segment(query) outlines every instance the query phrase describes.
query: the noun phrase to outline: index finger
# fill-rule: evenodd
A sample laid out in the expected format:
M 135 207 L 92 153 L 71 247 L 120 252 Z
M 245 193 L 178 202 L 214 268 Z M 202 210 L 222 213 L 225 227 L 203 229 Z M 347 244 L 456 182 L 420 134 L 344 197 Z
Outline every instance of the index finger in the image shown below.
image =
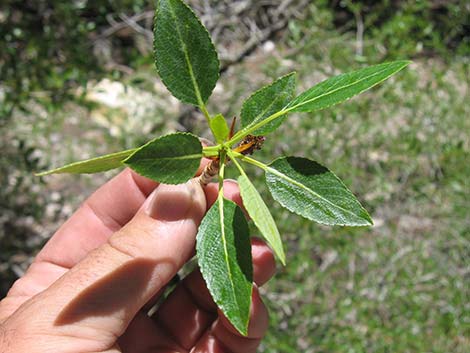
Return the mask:
M 135 214 L 152 191 L 157 187 L 158 183 L 137 174 L 130 169 L 126 169 L 101 187 L 90 196 L 80 207 L 67 222 L 63 224 L 36 257 L 36 261 L 53 263 L 64 268 L 71 268 L 86 256 L 89 252 L 102 244 L 115 232 L 128 222 Z
M 108 238 L 133 218 L 151 192 L 157 187 L 158 183 L 142 176 L 127 168 L 122 172 L 101 187 L 90 196 L 72 216 L 67 222 L 62 225 L 36 257 L 35 261 L 50 263 L 68 269 L 72 267 L 83 259 L 92 250 L 105 243 Z M 209 160 L 203 157 L 196 175 L 200 174 Z

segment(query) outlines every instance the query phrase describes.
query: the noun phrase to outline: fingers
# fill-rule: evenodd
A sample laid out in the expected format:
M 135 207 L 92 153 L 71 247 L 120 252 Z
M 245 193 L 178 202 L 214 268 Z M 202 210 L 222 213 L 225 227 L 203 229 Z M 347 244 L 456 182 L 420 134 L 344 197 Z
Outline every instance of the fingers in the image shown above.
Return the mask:
M 197 343 L 214 322 L 218 315 L 221 315 L 212 299 L 203 279 L 198 270 L 187 276 L 160 307 L 153 317 L 159 329 L 169 333 L 176 343 L 188 350 Z M 272 251 L 260 240 L 256 239 L 252 241 L 252 253 L 255 283 L 261 285 L 267 281 L 275 272 L 275 263 Z M 264 314 L 261 309 L 253 313 L 253 318 L 251 332 L 255 335 L 262 331 L 259 327 L 264 327 Z M 232 328 L 235 331 L 225 335 L 225 331 L 221 331 L 221 337 L 228 337 L 227 340 L 234 335 L 237 336 L 236 330 Z M 174 320 L 183 316 L 185 320 Z M 255 310 L 259 303 L 254 302 Z M 224 325 L 228 323 L 225 319 Z M 215 327 L 220 327 L 218 323 Z
M 276 265 L 274 256 L 272 250 L 267 246 L 265 242 L 261 240 L 256 238 L 252 238 L 251 243 L 252 248 L 253 268 L 253 274 L 254 282 L 259 286 L 264 285 L 268 280 L 272 278 L 276 271 Z
M 9 315 L 31 297 L 41 292 L 47 288 L 77 263 L 86 257 L 89 252 L 106 242 L 113 232 L 119 229 L 132 218 L 155 187 L 157 183 L 141 176 L 128 169 L 126 169 L 96 191 L 55 234 L 39 253 L 25 275 L 16 282 L 10 290 L 7 298 L 0 303 L 0 319 Z
M 91 253 L 56 282 L 47 290 L 34 298 L 42 308 L 47 308 L 47 312 L 41 312 L 43 322 L 50 323 L 45 332 L 58 331 L 66 335 L 72 330 L 76 336 L 78 330 L 91 327 L 99 329 L 103 337 L 119 337 L 140 308 L 172 278 L 193 252 L 197 228 L 206 210 L 205 196 L 199 183 L 193 180 L 185 184 L 172 186 L 160 185 L 144 204 L 133 219 L 120 230 L 111 236 L 106 243 Z
M 92 250 L 103 244 L 115 232 L 131 220 L 153 190 L 157 187 L 158 183 L 137 174 L 128 168 L 122 172 L 101 187 L 90 196 L 74 214 L 54 235 L 36 257 L 36 262 L 45 262 L 54 264 L 67 269 L 72 267 L 84 258 Z M 200 174 L 209 161 L 203 157 L 196 175 Z
M 241 335 L 229 322 L 224 316 L 220 314 L 218 319 L 215 321 L 210 330 L 205 333 L 197 343 L 191 353 L 255 353 L 260 342 L 268 327 L 268 312 L 259 295 L 258 288 L 254 287 L 252 298 L 252 304 L 250 310 L 250 320 L 247 337 Z
M 20 305 L 28 299 L 47 288 L 60 277 L 70 268 L 86 257 L 89 252 L 105 243 L 112 234 L 117 231 L 135 215 L 149 195 L 157 187 L 158 183 L 137 174 L 130 169 L 126 169 L 100 188 L 88 198 L 74 214 L 53 236 L 39 253 L 24 277 L 17 281 L 9 293 L 12 304 L 8 303 L 8 308 L 4 309 L 6 305 L 0 305 L 0 318 L 10 314 Z M 197 173 L 198 176 L 210 160 L 203 158 Z
M 167 332 L 172 337 L 175 342 L 186 350 L 190 350 L 201 336 L 214 321 L 217 316 L 216 308 L 211 305 L 213 303 L 207 302 L 208 306 L 204 307 L 199 304 L 185 285 L 180 284 L 171 294 L 167 300 L 161 305 L 156 313 L 152 318 L 158 327 L 158 331 Z
M 174 186 L 160 185 L 143 204 L 131 220 L 111 236 L 104 236 L 102 245 L 91 252 L 58 280 L 47 290 L 36 296 L 18 310 L 20 319 L 33 321 L 40 332 L 49 332 L 58 337 L 83 337 L 94 343 L 98 332 L 102 342 L 114 342 L 115 338 L 121 335 L 143 305 L 169 281 L 194 251 L 195 236 L 200 222 L 207 209 L 206 196 L 209 200 L 217 190 L 209 186 L 206 195 L 198 183 L 191 181 L 186 184 Z M 265 260 L 258 261 L 265 266 L 274 266 L 274 259 L 269 260 L 269 250 L 264 249 L 261 243 L 253 247 L 255 253 Z M 236 183 L 227 180 L 225 184 L 225 196 L 241 203 Z M 204 319 L 202 313 L 197 321 L 206 326 L 214 320 L 215 306 L 208 300 L 206 309 L 201 309 L 209 315 Z M 255 279 L 261 283 L 267 280 L 275 269 L 257 269 L 255 263 Z M 193 297 L 193 291 L 188 291 L 189 298 L 180 298 L 179 302 L 186 302 Z M 65 249 L 57 249 L 50 252 L 50 257 Z M 97 216 L 102 224 L 111 229 L 110 225 Z M 41 320 L 31 320 L 32 311 Z M 85 217 L 80 219 L 84 222 L 92 219 Z M 108 207 L 113 207 L 112 203 L 104 204 Z M 46 251 L 43 259 L 48 257 Z M 117 215 L 111 212 L 106 215 Z M 89 350 L 100 350 L 96 347 Z
M 239 206 L 240 206 L 245 213 L 246 216 L 247 214 L 243 204 L 238 186 L 238 183 L 234 180 L 229 179 L 225 179 L 223 184 L 224 190 L 224 197 L 235 202 Z M 218 183 L 209 183 L 204 189 L 206 197 L 207 203 L 207 208 L 209 209 L 217 199 L 218 193 L 219 188 Z
M 71 268 L 80 261 L 92 250 L 105 243 L 107 239 L 129 221 L 140 208 L 148 196 L 158 184 L 137 174 L 129 169 L 126 169 L 101 187 L 90 196 L 75 213 L 55 234 L 37 256 L 36 261 L 53 263 L 65 268 Z

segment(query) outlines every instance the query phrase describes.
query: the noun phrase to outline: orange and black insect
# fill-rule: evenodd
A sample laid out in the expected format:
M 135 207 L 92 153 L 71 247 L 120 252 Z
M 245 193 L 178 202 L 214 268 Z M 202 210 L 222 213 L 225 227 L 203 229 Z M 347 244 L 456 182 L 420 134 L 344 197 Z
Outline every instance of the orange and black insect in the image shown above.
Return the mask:
M 260 150 L 266 138 L 262 136 L 247 135 L 238 145 L 233 151 L 246 155 L 251 154 L 256 150 Z M 235 116 L 232 121 L 229 135 L 229 139 L 233 137 L 234 132 L 234 128 L 236 120 Z
M 236 152 L 240 153 L 244 155 L 250 154 L 250 155 L 256 150 L 260 150 L 263 144 L 266 139 L 264 136 L 261 136 L 247 135 L 239 144 L 235 149 L 234 147 L 234 152 Z
M 256 150 L 260 150 L 266 138 L 262 136 L 247 135 L 232 151 L 245 155 L 252 154 Z M 202 186 L 206 186 L 211 180 L 217 174 L 219 170 L 219 165 L 220 161 L 218 155 L 213 157 L 207 157 L 212 160 L 205 168 L 199 178 L 199 180 Z M 234 134 L 234 129 L 236 120 L 235 116 L 232 121 L 228 139 L 232 138 Z M 226 156 L 226 163 L 231 160 Z

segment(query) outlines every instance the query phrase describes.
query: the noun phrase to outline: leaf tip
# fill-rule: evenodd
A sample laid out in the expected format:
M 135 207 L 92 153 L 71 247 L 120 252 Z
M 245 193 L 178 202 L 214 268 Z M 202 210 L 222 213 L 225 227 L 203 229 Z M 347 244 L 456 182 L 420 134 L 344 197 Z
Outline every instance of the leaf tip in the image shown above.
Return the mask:
M 274 251 L 277 257 L 281 263 L 285 268 L 286 264 L 286 256 L 281 242 L 280 250 L 279 248 L 277 251 Z
M 360 216 L 360 221 L 355 222 L 350 224 L 344 224 L 345 226 L 362 227 L 369 227 L 374 226 L 374 223 L 370 215 L 363 209 L 364 213 L 364 214 Z
M 414 62 L 410 60 L 397 60 L 399 61 L 395 61 L 395 65 L 396 63 L 398 66 L 397 72 L 401 70 L 406 67 L 412 63 Z
M 245 337 L 248 336 L 248 331 L 249 321 L 248 319 L 246 323 L 247 324 L 243 323 L 243 326 L 239 325 L 236 326 L 232 323 L 237 331 L 243 336 Z
M 292 77 L 290 76 L 296 77 L 297 73 L 297 71 L 292 71 L 290 72 L 283 77 Z
M 365 222 L 360 226 L 373 226 L 374 224 L 373 220 L 371 216 L 367 210 L 363 207 L 361 207 L 363 212 L 362 211 L 361 219 Z

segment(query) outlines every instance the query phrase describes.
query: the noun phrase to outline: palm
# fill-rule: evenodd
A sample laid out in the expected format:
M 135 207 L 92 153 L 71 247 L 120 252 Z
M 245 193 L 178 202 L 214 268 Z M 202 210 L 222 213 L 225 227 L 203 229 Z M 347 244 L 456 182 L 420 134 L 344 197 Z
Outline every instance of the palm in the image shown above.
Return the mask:
M 161 353 L 190 352 L 254 352 L 267 326 L 267 313 L 256 291 L 253 298 L 252 314 L 258 318 L 250 323 L 249 337 L 241 337 L 225 318 L 220 316 L 199 272 L 195 271 L 185 278 L 159 307 L 155 313 L 149 316 L 148 312 L 158 299 L 158 293 L 133 315 L 129 324 L 115 331 L 89 337 L 81 326 L 95 316 L 119 316 L 126 303 L 121 303 L 121 296 L 114 294 L 123 292 L 129 297 L 137 296 L 144 291 L 151 277 L 155 264 L 150 264 L 144 260 L 134 259 L 116 270 L 105 275 L 66 305 L 55 318 L 55 326 L 77 324 L 77 328 L 66 340 L 67 347 L 73 352 L 103 351 L 109 352 L 137 353 L 150 351 Z M 108 238 L 126 224 L 136 213 L 152 190 L 156 187 L 155 183 L 126 170 L 97 191 L 58 231 L 39 254 L 25 276 L 16 282 L 5 299 L 0 304 L 0 324 L 4 321 L 24 303 L 32 298 L 38 300 L 45 289 L 54 288 L 64 274 L 73 271 L 75 266 L 87 261 L 98 247 L 107 242 Z M 259 286 L 269 279 L 274 270 L 274 262 L 271 251 L 262 242 L 253 240 L 254 279 Z M 236 186 L 226 187 L 226 196 L 241 204 Z M 205 190 L 208 204 L 212 203 L 217 193 L 215 185 L 209 185 Z M 179 266 L 186 261 L 190 254 L 182 255 Z M 58 330 L 57 336 L 62 335 L 64 331 Z

